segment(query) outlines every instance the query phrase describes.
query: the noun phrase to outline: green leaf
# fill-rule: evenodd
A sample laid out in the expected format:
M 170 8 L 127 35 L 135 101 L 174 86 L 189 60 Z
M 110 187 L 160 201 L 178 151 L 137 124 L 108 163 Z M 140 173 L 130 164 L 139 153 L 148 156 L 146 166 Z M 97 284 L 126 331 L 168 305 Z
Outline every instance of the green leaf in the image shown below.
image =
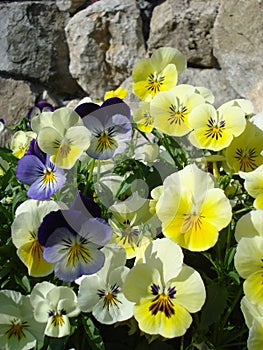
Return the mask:
M 23 276 L 21 281 L 24 286 L 27 293 L 30 293 L 31 289 L 30 282 L 27 276 L 25 275 Z
M 83 321 L 85 329 L 87 336 L 88 334 L 90 349 L 93 350 L 105 350 L 105 348 L 104 343 L 99 331 L 96 327 L 93 322 L 90 318 L 87 318 L 86 321 L 87 322 Z
M 235 271 L 230 271 L 228 274 L 228 275 L 231 279 L 235 281 L 236 284 L 240 285 L 241 281 L 240 283 L 240 278 L 239 274 Z
M 217 283 L 213 283 L 207 286 L 207 296 L 206 301 L 203 308 L 201 312 L 201 319 L 200 324 L 201 328 L 205 328 L 218 321 L 224 310 L 226 306 L 227 296 L 227 291 L 225 287 Z
M 68 340 L 69 337 L 67 336 L 60 338 L 47 337 L 48 339 L 49 346 L 48 346 L 47 350 L 65 350 L 66 348 L 66 344 Z
M 8 162 L 15 164 L 17 164 L 18 159 L 13 155 L 11 150 L 7 148 L 1 147 L 0 148 L 0 156 L 5 160 Z

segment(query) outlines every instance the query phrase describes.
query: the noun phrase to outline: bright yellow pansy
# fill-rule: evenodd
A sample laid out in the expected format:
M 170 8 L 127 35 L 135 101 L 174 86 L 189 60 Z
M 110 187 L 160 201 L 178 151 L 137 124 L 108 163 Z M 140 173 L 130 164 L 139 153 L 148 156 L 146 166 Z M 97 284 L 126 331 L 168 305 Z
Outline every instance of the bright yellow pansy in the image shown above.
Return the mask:
M 192 322 L 192 318 L 190 313 L 194 313 L 200 310 L 205 300 L 205 290 L 204 285 L 199 273 L 190 267 L 183 264 L 183 254 L 181 248 L 174 242 L 166 238 L 162 238 L 154 241 L 147 247 L 142 262 L 135 265 L 129 272 L 123 287 L 125 296 L 131 301 L 136 303 L 134 307 L 134 316 L 138 323 L 140 330 L 148 334 L 155 335 L 160 335 L 166 338 L 170 338 L 182 336 L 190 326 Z
M 212 177 L 207 173 L 197 168 L 197 166 L 192 164 L 187 166 L 182 170 L 167 177 L 163 184 L 163 192 L 158 201 L 156 207 L 156 213 L 162 223 L 163 234 L 178 243 L 181 247 L 186 248 L 192 251 L 203 251 L 208 249 L 216 244 L 220 230 L 227 226 L 230 222 L 232 215 L 231 205 L 229 201 L 222 190 L 218 188 L 214 188 L 214 183 Z
M 109 98 L 117 97 L 121 99 L 123 99 L 128 96 L 128 92 L 125 88 L 121 87 L 119 87 L 115 90 L 107 91 L 104 96 L 104 100 L 111 99 Z
M 190 132 L 191 128 L 188 122 L 188 116 L 191 111 L 195 107 L 206 102 L 200 93 L 196 93 L 194 86 L 183 84 L 175 87 L 169 90 L 170 91 L 161 92 L 154 97 L 150 104 L 150 113 L 153 117 L 154 123 L 155 128 L 159 131 L 172 136 L 183 136 Z
M 242 171 L 243 172 L 249 172 L 255 170 L 259 165 L 263 164 L 263 155 L 260 154 L 263 148 L 262 142 L 263 136 L 263 131 L 254 124 L 249 121 L 247 121 L 245 130 L 241 135 L 235 138 L 224 152 L 227 164 L 229 168 L 236 172 Z
M 245 114 L 243 110 L 240 107 L 236 106 L 225 108 L 222 107 L 217 110 L 211 105 L 205 103 L 198 106 L 191 111 L 188 118 L 189 125 L 194 130 L 190 133 L 189 138 L 190 142 L 196 147 L 202 149 L 207 149 L 215 151 L 219 151 L 229 146 L 233 139 L 235 137 L 239 136 L 244 130 L 246 125 Z
M 173 48 L 168 47 L 164 47 L 156 50 L 150 58 L 146 58 L 141 60 L 135 65 L 132 73 L 132 77 L 134 82 L 133 87 L 133 91 L 136 96 L 143 100 L 149 100 L 161 91 L 165 91 L 177 85 L 178 73 L 180 73 L 185 69 L 186 65 L 186 61 L 183 55 L 177 50 Z

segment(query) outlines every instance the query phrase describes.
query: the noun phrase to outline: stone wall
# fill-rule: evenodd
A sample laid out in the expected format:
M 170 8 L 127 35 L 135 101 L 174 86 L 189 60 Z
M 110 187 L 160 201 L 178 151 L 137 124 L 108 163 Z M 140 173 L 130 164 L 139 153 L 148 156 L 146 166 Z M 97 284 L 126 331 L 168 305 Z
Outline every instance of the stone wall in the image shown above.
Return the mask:
M 45 99 L 58 107 L 72 100 L 86 96 L 98 99 L 103 97 L 105 91 L 121 85 L 129 87 L 131 71 L 136 61 L 151 54 L 155 49 L 164 46 L 172 46 L 178 48 L 188 59 L 188 68 L 179 78 L 179 83 L 187 83 L 210 88 L 216 96 L 215 105 L 219 105 L 232 98 L 243 97 L 251 99 L 254 104 L 256 112 L 263 109 L 263 40 L 263 1 L 257 0 L 99 0 L 88 1 L 75 0 L 41 1 L 0 1 L 0 118 L 5 118 L 8 125 L 12 125 L 27 113 L 28 109 L 38 100 Z M 1 137 L 1 144 L 7 139 L 9 133 L 5 132 Z

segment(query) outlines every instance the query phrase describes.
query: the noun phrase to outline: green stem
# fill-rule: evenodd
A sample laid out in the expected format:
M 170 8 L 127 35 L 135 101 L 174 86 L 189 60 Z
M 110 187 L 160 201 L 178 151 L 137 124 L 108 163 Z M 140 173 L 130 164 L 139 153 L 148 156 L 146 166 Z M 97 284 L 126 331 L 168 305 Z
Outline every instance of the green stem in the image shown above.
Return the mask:
M 101 162 L 99 159 L 97 162 L 97 177 L 96 181 L 99 182 L 100 180 L 100 176 L 101 166 Z
M 229 224 L 228 227 L 227 237 L 226 248 L 226 252 L 228 252 L 231 246 L 231 239 L 232 235 L 231 230 L 231 224 Z
M 255 208 L 252 206 L 244 208 L 243 208 L 239 210 L 238 209 L 235 213 L 234 211 L 234 214 L 237 214 L 248 211 L 252 210 Z
M 180 350 L 184 350 L 184 336 L 181 337 Z
M 93 171 L 96 163 L 96 159 L 92 159 L 89 171 L 88 180 L 87 178 L 87 183 L 90 184 L 92 182 L 93 178 Z
M 240 298 L 243 292 L 243 290 L 244 289 L 240 288 L 235 298 L 231 304 L 231 306 L 230 306 L 225 314 L 224 318 L 223 318 L 221 323 L 222 327 L 223 330 L 225 326 L 229 317 L 233 311 L 236 305 L 240 300 Z

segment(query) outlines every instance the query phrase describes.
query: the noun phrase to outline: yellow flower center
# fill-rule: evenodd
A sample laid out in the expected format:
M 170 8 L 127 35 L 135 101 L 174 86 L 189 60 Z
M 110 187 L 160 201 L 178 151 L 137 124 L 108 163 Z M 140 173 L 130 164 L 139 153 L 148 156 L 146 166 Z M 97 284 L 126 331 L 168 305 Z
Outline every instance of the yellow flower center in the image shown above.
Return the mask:
M 64 324 L 63 315 L 57 314 L 56 314 L 52 316 L 52 325 L 56 327 L 56 326 L 60 326 Z
M 239 162 L 239 168 L 240 170 L 245 172 L 254 170 L 257 168 L 257 164 L 255 162 L 256 156 L 257 158 L 256 149 L 254 148 L 245 149 L 241 148 L 237 148 L 235 154 L 237 154 L 233 157 Z
M 54 172 L 50 169 L 46 169 L 45 174 L 44 172 L 44 177 L 43 181 L 45 184 L 50 182 L 54 182 L 55 180 L 55 176 Z
M 104 309 L 106 307 L 109 311 L 110 306 L 114 306 L 118 307 L 118 303 L 120 303 L 122 302 L 118 300 L 117 295 L 119 292 L 119 285 L 118 287 L 115 283 L 114 285 L 110 287 L 110 291 L 107 292 L 105 289 L 102 289 L 98 290 L 98 296 L 101 298 L 103 298 L 103 305 Z
M 25 335 L 23 331 L 23 328 L 27 327 L 27 326 L 26 322 L 21 323 L 21 322 L 15 319 L 12 321 L 11 322 L 11 326 L 5 333 L 8 338 L 9 339 L 13 337 L 13 338 L 17 338 L 17 340 L 21 340 Z
M 154 120 L 152 116 L 148 113 L 144 113 L 143 118 L 144 116 L 144 121 L 143 123 L 146 127 L 150 125 L 151 127 L 153 124 Z
M 69 144 L 61 144 L 59 148 L 59 152 L 62 157 L 67 157 L 70 152 L 71 148 Z
M 175 314 L 174 308 L 174 304 L 172 300 L 173 299 L 175 298 L 176 291 L 175 287 L 169 287 L 167 293 L 159 293 L 160 288 L 158 285 L 152 284 L 151 287 L 151 293 L 156 296 L 152 301 L 149 310 L 153 316 L 157 315 L 159 311 L 160 312 L 164 312 L 165 316 L 168 318 Z
M 161 76 L 155 73 L 151 73 L 148 77 L 147 82 L 146 89 L 155 94 L 160 91 L 161 85 L 163 85 L 165 78 L 164 76 Z
M 223 136 L 223 131 L 225 128 L 226 123 L 225 122 L 224 120 L 219 121 L 219 122 L 212 118 L 210 118 L 207 124 L 208 128 L 205 133 L 205 135 L 208 139 L 210 136 L 213 140 L 214 138 L 217 140 Z
M 130 226 L 130 221 L 128 220 L 124 222 L 124 227 L 121 228 L 121 236 L 120 240 L 123 240 L 123 244 L 125 244 L 127 243 L 133 246 L 134 244 L 137 245 L 138 241 L 138 236 L 139 232 L 138 228 Z
M 114 133 L 115 133 L 114 128 L 115 127 L 112 127 L 105 131 L 103 131 L 96 136 L 97 138 L 97 140 L 96 151 L 101 152 L 102 152 L 109 148 L 113 148 L 116 147 L 116 142 L 113 137 Z
M 66 315 L 66 311 L 63 309 L 62 308 L 59 312 L 49 311 L 48 315 L 50 316 L 48 317 L 52 317 L 51 323 L 54 327 L 58 326 L 62 326 L 65 322 L 63 316 Z
M 185 217 L 184 220 L 181 230 L 182 233 L 186 233 L 187 232 L 191 229 L 193 228 L 195 231 L 200 230 L 200 229 L 202 225 L 202 218 L 203 220 L 204 216 L 198 214 L 192 213 L 194 214 L 184 214 Z
M 86 263 L 90 260 L 90 251 L 81 243 L 77 243 L 69 247 L 69 250 L 67 256 L 67 265 L 72 266 L 74 266 L 78 264 L 78 262 L 82 260 L 85 264 Z
M 181 123 L 184 123 L 186 114 L 188 113 L 187 107 L 182 105 L 174 106 L 176 105 L 172 104 L 169 107 L 170 111 L 169 112 L 170 116 L 168 119 L 168 120 L 170 123 L 170 125 L 174 124 L 178 124 L 181 125 Z

